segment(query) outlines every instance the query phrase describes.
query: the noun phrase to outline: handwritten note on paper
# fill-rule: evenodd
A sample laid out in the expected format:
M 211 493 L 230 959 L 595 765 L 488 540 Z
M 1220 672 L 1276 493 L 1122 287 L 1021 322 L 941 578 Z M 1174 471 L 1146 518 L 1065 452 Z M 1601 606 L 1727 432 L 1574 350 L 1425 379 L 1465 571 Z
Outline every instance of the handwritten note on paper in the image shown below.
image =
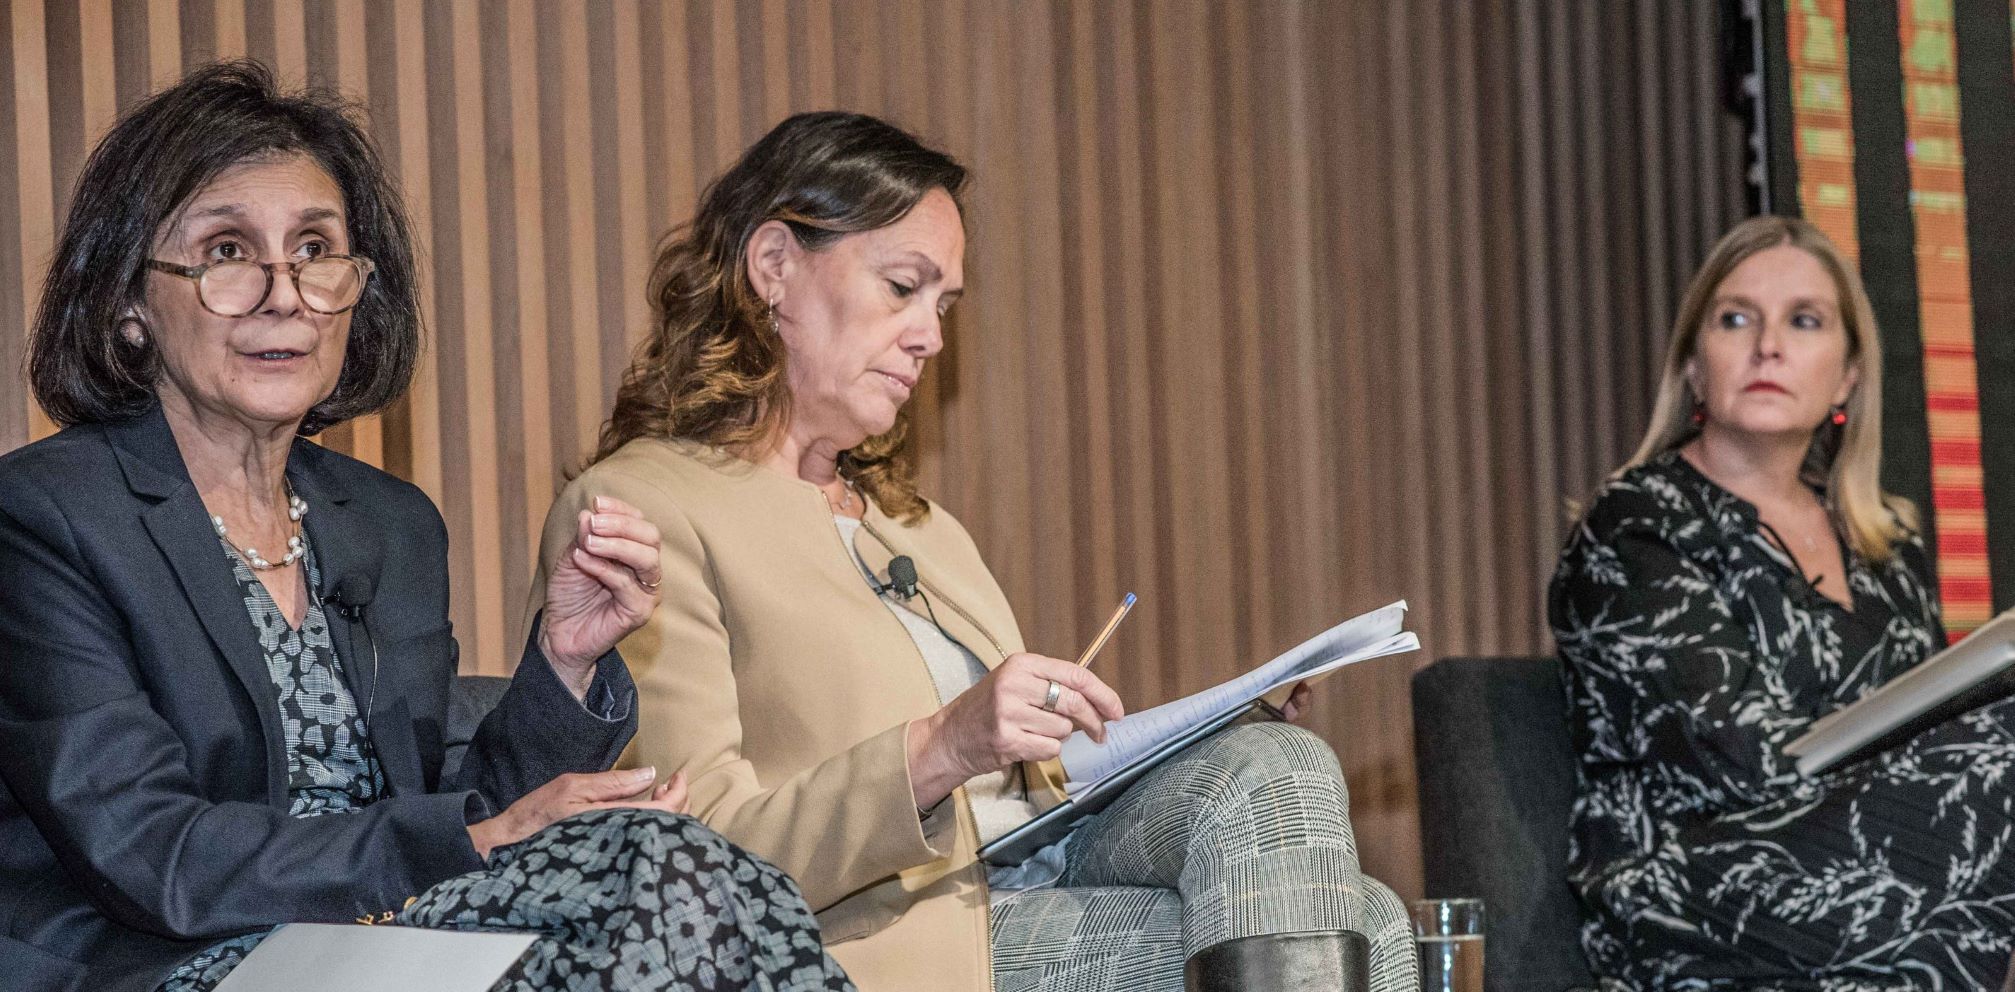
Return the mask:
M 1313 637 L 1271 661 L 1239 677 L 1183 699 L 1135 713 L 1107 725 L 1107 742 L 1100 746 L 1080 731 L 1064 742 L 1061 757 L 1069 779 L 1068 789 L 1073 795 L 1121 769 L 1146 752 L 1200 724 L 1220 716 L 1282 686 L 1320 675 L 1355 662 L 1418 649 L 1417 637 L 1401 629 L 1407 604 L 1401 601 L 1354 618 Z

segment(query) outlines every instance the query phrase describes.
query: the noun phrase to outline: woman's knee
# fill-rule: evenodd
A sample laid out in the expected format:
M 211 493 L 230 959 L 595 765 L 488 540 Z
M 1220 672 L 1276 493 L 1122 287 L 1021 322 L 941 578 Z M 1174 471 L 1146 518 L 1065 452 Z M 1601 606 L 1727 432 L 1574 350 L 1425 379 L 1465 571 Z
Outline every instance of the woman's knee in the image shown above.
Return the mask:
M 548 845 L 568 848 L 581 861 L 621 860 L 629 862 L 633 871 L 652 865 L 646 874 L 655 874 L 668 869 L 684 875 L 723 869 L 741 879 L 753 870 L 767 866 L 691 816 L 657 810 L 624 807 L 595 810 L 573 816 L 552 825 L 539 835 Z
M 554 826 L 573 823 L 584 832 L 569 839 L 585 862 L 602 853 L 627 864 L 629 876 L 658 883 L 668 879 L 684 879 L 688 885 L 719 890 L 737 898 L 753 888 L 768 899 L 799 906 L 803 900 L 794 880 L 763 859 L 743 849 L 689 815 L 645 809 L 617 808 L 577 815 Z
M 707 843 L 708 835 L 718 837 L 692 817 L 653 809 L 617 807 L 598 809 L 576 814 L 554 824 L 548 831 L 556 830 L 570 839 L 595 838 L 617 839 L 645 849 L 658 850 L 694 842 Z
M 1220 822 L 1266 823 L 1267 828 L 1300 837 L 1317 847 L 1337 845 L 1354 851 L 1355 843 L 1350 821 L 1348 792 L 1336 756 L 1323 740 L 1307 730 L 1289 724 L 1269 722 L 1235 725 L 1202 744 L 1189 773 L 1192 778 L 1179 790 L 1198 797 L 1198 829 L 1208 832 Z
M 1233 775 L 1250 783 L 1273 781 L 1285 778 L 1316 777 L 1333 781 L 1347 802 L 1347 790 L 1338 760 L 1333 750 L 1322 738 L 1304 728 L 1281 722 L 1237 723 L 1204 742 L 1202 756 Z

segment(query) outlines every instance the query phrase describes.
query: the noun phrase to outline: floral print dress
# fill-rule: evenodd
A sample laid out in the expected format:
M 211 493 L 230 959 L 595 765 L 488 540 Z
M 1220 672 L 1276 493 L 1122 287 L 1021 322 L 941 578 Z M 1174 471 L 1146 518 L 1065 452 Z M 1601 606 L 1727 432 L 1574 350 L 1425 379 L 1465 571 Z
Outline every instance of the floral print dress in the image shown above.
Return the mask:
M 1579 788 L 1572 811 L 1569 874 L 1587 915 L 1582 944 L 1606 992 L 1723 992 L 1730 989 L 1860 992 L 1999 988 L 2015 946 L 2015 700 L 1981 707 L 1875 756 L 1804 779 L 1781 750 L 1820 717 L 1860 698 L 1935 652 L 1944 642 L 1929 561 L 1915 536 L 1879 565 L 1845 552 L 1852 610 L 1817 593 L 1793 558 L 1767 537 L 1755 508 L 1707 479 L 1674 451 L 1609 482 L 1568 541 L 1550 591 L 1550 620 L 1564 665 Z
M 436 929 L 532 931 L 542 935 L 494 987 L 495 992 L 639 992 L 676 989 L 715 992 L 852 992 L 854 986 L 823 948 L 817 922 L 790 876 L 730 843 L 692 818 L 636 809 L 603 809 L 562 820 L 519 843 L 494 850 L 485 869 L 449 879 L 418 895 L 390 923 Z M 255 626 L 279 703 L 288 765 L 289 816 L 353 814 L 385 796 L 386 786 L 363 715 L 344 681 L 320 600 L 314 598 L 297 629 L 238 554 L 220 542 Z M 272 931 L 257 931 L 216 942 L 176 968 L 156 992 L 210 992 Z M 319 566 L 310 545 L 304 559 L 308 589 L 320 588 Z

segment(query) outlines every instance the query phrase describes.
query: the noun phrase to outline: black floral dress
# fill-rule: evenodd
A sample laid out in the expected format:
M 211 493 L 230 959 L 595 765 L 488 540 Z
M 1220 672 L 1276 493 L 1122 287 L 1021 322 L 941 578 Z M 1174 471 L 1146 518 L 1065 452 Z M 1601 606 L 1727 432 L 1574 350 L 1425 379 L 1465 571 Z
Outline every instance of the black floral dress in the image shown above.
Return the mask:
M 418 895 L 390 923 L 439 929 L 538 932 L 543 935 L 495 986 L 496 992 L 603 992 L 680 989 L 762 992 L 852 992 L 852 984 L 823 948 L 817 923 L 791 877 L 728 842 L 690 817 L 615 808 L 570 817 L 517 844 L 494 851 L 485 869 L 447 880 Z M 366 722 L 343 679 L 320 601 L 312 601 L 299 628 L 293 627 L 254 573 L 228 545 L 219 545 L 234 571 L 279 699 L 288 769 L 289 815 L 299 817 L 352 813 L 383 797 L 386 788 Z M 222 940 L 177 967 L 157 992 L 209 992 L 272 931 L 259 931 Z M 304 560 L 308 589 L 321 587 L 311 546 Z
M 1805 780 L 1781 750 L 1819 717 L 1855 700 L 1934 653 L 1945 642 L 1926 552 L 1913 536 L 1883 565 L 1846 555 L 1852 611 L 1815 592 L 1793 559 L 1765 536 L 1755 507 L 1714 484 L 1673 452 L 1608 484 L 1568 542 L 1551 589 L 1549 615 L 1565 669 L 1579 779 L 1569 856 L 1570 877 L 1588 916 L 1582 943 L 1606 990 L 1816 990 L 1846 992 L 1999 989 L 2015 940 L 2015 700 L 1982 707 L 1872 758 Z

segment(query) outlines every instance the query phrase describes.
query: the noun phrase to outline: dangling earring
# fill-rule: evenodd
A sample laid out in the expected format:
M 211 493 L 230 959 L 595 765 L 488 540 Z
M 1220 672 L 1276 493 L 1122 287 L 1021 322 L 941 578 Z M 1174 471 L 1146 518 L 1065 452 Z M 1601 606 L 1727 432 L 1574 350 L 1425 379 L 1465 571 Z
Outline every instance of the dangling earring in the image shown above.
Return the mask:
M 120 335 L 127 344 L 136 349 L 145 347 L 147 340 L 146 325 L 145 321 L 135 315 L 130 315 L 120 321 L 118 326 Z
M 1833 425 L 1844 427 L 1848 420 L 1848 416 L 1845 408 L 1845 404 L 1837 404 L 1832 409 L 1830 420 Z
M 1696 425 L 1701 425 L 1705 423 L 1707 418 L 1705 404 L 1696 400 L 1693 406 L 1691 414 L 1691 421 Z
M 774 300 L 767 301 L 767 313 L 766 317 L 768 329 L 773 336 L 780 335 L 779 319 L 777 313 Z

